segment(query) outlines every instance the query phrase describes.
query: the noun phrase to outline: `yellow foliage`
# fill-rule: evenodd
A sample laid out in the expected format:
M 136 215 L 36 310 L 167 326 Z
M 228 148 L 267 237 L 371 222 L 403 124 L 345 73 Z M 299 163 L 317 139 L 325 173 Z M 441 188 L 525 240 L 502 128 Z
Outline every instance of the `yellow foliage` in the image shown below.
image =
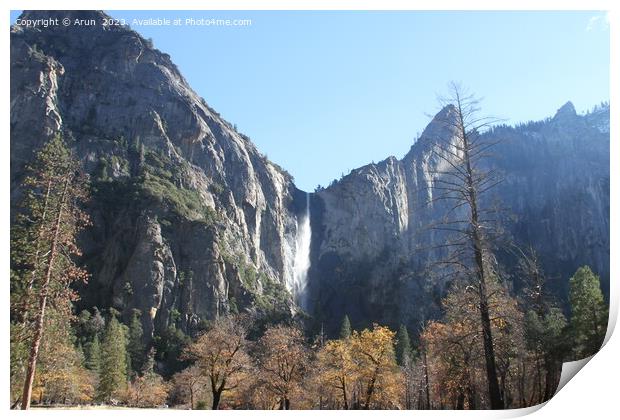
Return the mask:
M 164 381 L 162 377 L 154 373 L 150 373 L 136 378 L 128 384 L 126 396 L 125 398 L 129 406 L 144 408 L 152 408 L 159 407 L 165 404 L 170 386 Z
M 470 287 L 463 288 L 455 287 L 443 301 L 445 314 L 443 322 L 429 322 L 421 336 L 428 359 L 428 366 L 432 401 L 435 408 L 480 408 L 488 403 L 486 399 L 487 391 L 481 321 L 477 303 L 479 298 L 476 290 Z M 516 302 L 499 283 L 494 282 L 489 285 L 488 300 L 497 373 L 501 381 L 504 394 L 509 397 L 510 390 L 516 388 L 510 383 L 517 380 L 514 376 L 513 361 L 523 349 L 523 315 Z
M 327 397 L 335 401 L 340 401 L 337 406 L 348 410 L 351 402 L 351 397 L 357 378 L 357 367 L 354 363 L 351 352 L 351 340 L 346 340 L 336 340 L 328 341 L 319 351 L 317 356 L 316 373 L 316 380 L 320 383 L 324 393 L 328 393 Z
M 402 387 L 399 381 L 400 371 L 396 363 L 394 349 L 394 343 L 395 333 L 388 328 L 374 324 L 372 330 L 366 329 L 361 332 L 353 332 L 351 339 L 351 348 L 352 360 L 356 367 L 356 373 L 360 398 L 358 404 L 363 408 L 393 408 L 400 407 L 402 402 Z
M 246 342 L 246 331 L 240 318 L 219 318 L 210 330 L 201 336 L 186 348 L 184 358 L 195 361 L 202 374 L 207 378 L 212 395 L 212 402 L 213 408 L 219 408 L 223 396 L 230 398 L 236 390 L 246 382 L 247 374 L 251 367 L 251 361 L 245 350 Z
M 91 402 L 93 398 L 96 379 L 95 374 L 82 367 L 83 355 L 73 346 L 72 337 L 63 324 L 64 315 L 50 308 L 45 325 L 45 333 L 41 345 L 33 389 L 33 400 L 40 403 L 61 404 L 79 404 Z
M 290 409 L 292 397 L 298 392 L 309 364 L 309 353 L 305 345 L 305 341 L 302 331 L 295 327 L 277 326 L 268 329 L 259 342 L 259 372 L 265 389 L 276 397 L 281 408 Z M 268 395 L 263 396 L 268 399 Z

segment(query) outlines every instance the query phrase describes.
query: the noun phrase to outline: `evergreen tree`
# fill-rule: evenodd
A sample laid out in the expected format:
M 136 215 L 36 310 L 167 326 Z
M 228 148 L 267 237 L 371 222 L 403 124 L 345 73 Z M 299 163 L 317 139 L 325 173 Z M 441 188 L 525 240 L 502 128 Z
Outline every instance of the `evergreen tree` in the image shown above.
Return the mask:
M 98 400 L 105 401 L 122 396 L 127 387 L 127 374 L 126 327 L 119 322 L 115 316 L 119 313 L 112 309 L 110 318 L 105 331 L 101 355 L 100 378 L 97 393 Z
M 584 266 L 579 268 L 570 280 L 569 285 L 570 289 L 569 296 L 572 312 L 570 323 L 573 335 L 574 347 L 578 357 L 584 358 L 595 354 L 600 348 L 604 339 L 606 332 L 608 317 L 608 308 L 604 301 L 600 286 L 600 281 L 598 276 L 594 274 L 588 266 Z
M 74 330 L 77 338 L 84 348 L 87 355 L 87 346 L 93 341 L 94 335 L 99 335 L 100 339 L 105 328 L 105 321 L 95 306 L 92 310 L 93 314 L 88 310 L 85 309 L 80 312 L 74 321 Z
M 41 147 L 33 164 L 27 167 L 28 175 L 22 183 L 23 198 L 11 232 L 11 319 L 16 329 L 14 336 L 29 343 L 28 358 L 24 365 L 25 376 L 22 394 L 22 409 L 29 409 L 37 363 L 44 333 L 46 313 L 50 306 L 63 309 L 57 314 L 66 329 L 70 329 L 71 303 L 77 296 L 70 286 L 75 281 L 86 279 L 87 273 L 75 265 L 73 258 L 82 254 L 76 244 L 77 233 L 88 224 L 88 218 L 80 208 L 88 196 L 87 179 L 80 170 L 80 164 L 59 135 Z
M 397 363 L 401 366 L 404 366 L 407 358 L 411 358 L 412 354 L 412 348 L 410 339 L 408 333 L 407 328 L 401 324 L 398 333 L 396 337 L 396 346 L 395 350 Z
M 146 376 L 154 374 L 155 358 L 155 348 L 151 347 L 147 353 L 145 358 L 145 362 L 141 368 L 142 371 L 144 376 Z
M 142 341 L 143 337 L 143 330 L 140 318 L 141 312 L 134 308 L 129 326 L 129 334 L 127 352 L 130 358 L 130 365 L 132 373 L 141 374 L 143 366 L 145 362 L 145 349 Z
M 190 337 L 183 333 L 182 329 L 178 329 L 171 325 L 159 335 L 153 338 L 153 344 L 155 351 L 155 359 L 163 364 L 163 370 L 162 374 L 167 375 L 171 375 L 182 370 L 187 367 L 188 362 L 181 357 L 183 350 L 191 341 Z
M 340 338 L 343 339 L 348 339 L 351 335 L 351 325 L 349 320 L 348 315 L 345 314 L 344 318 L 343 318 L 340 330 Z
M 540 403 L 551 398 L 556 389 L 561 371 L 561 367 L 563 359 L 567 352 L 566 327 L 567 322 L 561 310 L 556 307 L 552 307 L 541 317 L 535 310 L 531 310 L 526 313 L 524 326 L 526 343 L 527 347 L 531 350 L 536 363 L 542 360 L 545 373 L 544 380 L 544 387 L 540 386 L 538 398 L 534 403 Z M 541 369 L 537 369 L 536 376 L 536 381 L 540 383 L 543 379 Z
M 94 334 L 101 335 L 105 328 L 105 320 L 97 307 L 93 307 L 93 314 L 91 318 L 90 317 L 89 330 Z
M 97 333 L 92 340 L 86 348 L 85 357 L 86 355 L 85 366 L 86 368 L 94 372 L 99 372 L 101 365 L 101 351 L 99 339 Z
M 91 313 L 85 309 L 80 312 L 75 319 L 74 326 L 74 330 L 79 343 L 81 344 L 86 351 L 90 342 L 92 341 L 92 333 L 90 330 Z
M 524 321 L 524 337 L 527 348 L 531 353 L 531 363 L 536 366 L 533 379 L 535 392 L 531 393 L 528 404 L 533 405 L 546 401 L 552 397 L 556 390 L 563 360 L 570 348 L 567 342 L 567 322 L 563 313 L 553 302 L 552 298 L 548 295 L 546 278 L 541 268 L 538 256 L 534 249 L 531 247 L 525 251 L 521 251 L 519 266 L 521 272 L 524 276 L 525 287 L 523 289 L 523 296 L 526 311 Z

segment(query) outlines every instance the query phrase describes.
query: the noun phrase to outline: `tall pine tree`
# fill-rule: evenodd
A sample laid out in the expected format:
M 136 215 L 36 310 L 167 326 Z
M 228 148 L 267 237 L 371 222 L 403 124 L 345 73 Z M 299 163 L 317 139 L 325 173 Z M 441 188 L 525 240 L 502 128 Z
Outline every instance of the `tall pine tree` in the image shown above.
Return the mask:
M 77 297 L 70 287 L 74 281 L 87 279 L 86 272 L 75 265 L 73 257 L 82 255 L 76 243 L 76 236 L 88 223 L 88 218 L 80 207 L 87 198 L 87 179 L 80 169 L 80 165 L 61 137 L 57 136 L 46 144 L 37 154 L 34 163 L 27 167 L 28 175 L 22 183 L 23 199 L 11 230 L 11 320 L 16 332 L 13 336 L 28 343 L 28 358 L 25 364 L 25 375 L 22 393 L 22 410 L 30 407 L 37 363 L 45 327 L 46 311 L 49 305 L 59 309 L 58 314 L 68 330 L 72 314 L 70 302 Z
M 412 351 L 411 342 L 409 337 L 408 332 L 405 326 L 401 324 L 398 333 L 396 337 L 396 344 L 395 351 L 397 363 L 401 366 L 405 366 L 405 362 L 412 357 Z
M 140 318 L 141 312 L 134 308 L 129 325 L 129 334 L 127 351 L 130 358 L 130 362 L 132 373 L 138 375 L 142 374 L 142 370 L 145 363 L 145 355 L 146 351 L 143 342 L 143 330 Z
M 110 309 L 111 315 L 105 331 L 101 354 L 99 381 L 97 392 L 97 400 L 104 402 L 121 397 L 125 393 L 127 384 L 127 354 L 126 350 L 127 344 L 127 328 L 117 320 L 117 311 Z
M 99 372 L 101 365 L 101 349 L 98 335 L 96 333 L 91 342 L 87 345 L 85 353 L 85 367 L 94 372 Z

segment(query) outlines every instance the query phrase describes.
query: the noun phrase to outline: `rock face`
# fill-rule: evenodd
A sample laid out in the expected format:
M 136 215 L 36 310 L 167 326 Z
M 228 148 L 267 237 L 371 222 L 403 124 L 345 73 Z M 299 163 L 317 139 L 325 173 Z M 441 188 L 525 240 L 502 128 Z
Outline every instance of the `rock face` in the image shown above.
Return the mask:
M 443 243 L 447 236 L 431 228 L 446 214 L 445 204 L 432 201 L 433 181 L 443 162 L 433 152 L 438 143 L 452 137 L 444 122 L 455 110 L 449 105 L 437 115 L 402 160 L 390 157 L 381 162 L 357 169 L 317 194 L 319 202 L 314 231 L 318 243 L 313 249 L 313 264 L 310 276 L 316 313 L 329 320 L 332 332 L 345 314 L 360 325 L 370 319 L 396 326 L 400 321 L 416 330 L 421 322 L 438 314 L 439 304 L 445 284 L 431 277 L 427 271 L 430 263 L 441 259 L 436 246 Z M 495 195 L 487 199 L 487 206 L 498 200 L 506 208 L 502 217 L 505 240 L 524 249 L 531 245 L 540 256 L 551 290 L 560 301 L 566 300 L 568 279 L 580 265 L 588 264 L 601 275 L 604 290 L 609 288 L 609 257 L 610 179 L 609 106 L 603 106 L 584 116 L 577 115 L 570 101 L 558 110 L 553 118 L 516 127 L 499 126 L 484 134 L 485 142 L 499 142 L 485 165 L 500 172 L 504 181 L 494 190 Z M 518 289 L 523 282 L 515 273 L 515 256 L 499 250 L 497 257 L 508 273 L 505 279 Z
M 99 24 L 106 15 L 99 12 L 25 12 L 23 18 L 51 17 L 96 20 L 98 25 L 81 27 L 11 28 L 11 203 L 18 203 L 25 165 L 44 142 L 61 132 L 91 175 L 92 197 L 88 209 L 94 224 L 81 238 L 85 264 L 92 276 L 87 286 L 80 286 L 81 307 L 117 307 L 128 317 L 134 307 L 140 310 L 147 337 L 172 325 L 191 333 L 202 321 L 235 310 L 268 311 L 277 308 L 290 317 L 298 310 L 293 290 L 298 274 L 293 273 L 300 229 L 307 210 L 307 195 L 296 188 L 290 175 L 260 154 L 253 144 L 194 93 L 170 59 L 129 28 Z M 391 158 L 355 170 L 328 188 L 310 195 L 311 245 L 308 295 L 304 305 L 315 319 L 334 331 L 346 312 L 356 328 L 374 321 L 395 325 L 402 322 L 412 327 L 436 313 L 445 285 L 424 274 L 435 245 L 443 238 L 427 227 L 442 214 L 442 206 L 426 204 L 433 193 L 433 175 L 441 163 L 432 153 L 439 140 L 451 137 L 448 129 L 438 122 L 451 116 L 455 109 L 446 106 L 402 159 Z M 559 298 L 565 295 L 568 276 L 581 264 L 590 264 L 609 285 L 609 107 L 604 107 L 580 117 L 569 102 L 550 120 L 514 127 L 497 127 L 485 136 L 504 139 L 488 164 L 503 172 L 505 180 L 496 192 L 510 210 L 504 225 L 517 243 L 538 249 Z M 499 255 L 510 270 L 511 258 Z
M 93 191 L 90 211 L 94 224 L 82 240 L 86 262 L 93 279 L 82 291 L 81 305 L 140 309 L 147 332 L 171 323 L 173 313 L 186 331 L 195 323 L 235 309 L 235 305 L 252 306 L 254 295 L 262 295 L 265 278 L 283 289 L 292 278 L 291 266 L 294 255 L 297 220 L 305 205 L 305 195 L 296 189 L 289 175 L 258 152 L 248 138 L 240 134 L 193 92 L 168 56 L 151 47 L 147 41 L 128 28 L 102 25 L 103 12 L 25 12 L 23 18 L 50 17 L 96 20 L 97 25 L 85 27 L 11 28 L 11 183 L 13 204 L 19 197 L 19 183 L 24 174 L 24 165 L 44 142 L 60 132 L 68 139 L 92 178 Z

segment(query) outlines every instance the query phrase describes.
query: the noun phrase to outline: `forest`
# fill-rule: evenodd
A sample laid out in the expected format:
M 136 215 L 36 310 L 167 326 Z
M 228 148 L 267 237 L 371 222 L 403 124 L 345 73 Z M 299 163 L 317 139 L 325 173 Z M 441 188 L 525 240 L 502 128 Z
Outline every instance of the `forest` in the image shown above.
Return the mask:
M 478 132 L 495 121 L 475 117 L 478 102 L 455 91 L 450 100 L 457 118 L 446 121 L 454 137 L 453 147 L 437 146 L 436 154 L 447 163 L 437 178 L 435 199 L 450 202 L 445 219 L 432 228 L 448 232 L 443 257 L 431 269 L 450 279 L 439 319 L 429 319 L 416 329 L 403 325 L 379 325 L 369 318 L 365 325 L 353 325 L 345 315 L 337 338 L 315 331 L 299 318 L 273 318 L 242 310 L 202 322 L 200 330 L 189 336 L 173 324 L 151 339 L 145 336 L 137 309 L 125 317 L 114 307 L 76 311 L 75 283 L 88 282 L 91 274 L 76 262 L 81 253 L 78 234 L 93 223 L 83 209 L 89 198 L 89 180 L 66 140 L 58 135 L 38 151 L 21 186 L 21 211 L 13 216 L 11 236 L 11 408 L 67 406 L 121 406 L 137 408 L 234 409 L 496 409 L 528 407 L 552 398 L 559 380 L 562 362 L 590 356 L 599 350 L 606 333 L 608 310 L 597 274 L 587 266 L 580 267 L 570 279 L 567 308 L 551 295 L 535 249 L 519 249 L 518 275 L 525 287 L 514 291 L 504 280 L 494 255 L 500 230 L 494 223 L 495 206 L 486 208 L 479 197 L 501 182 L 478 162 L 493 145 L 482 142 Z

